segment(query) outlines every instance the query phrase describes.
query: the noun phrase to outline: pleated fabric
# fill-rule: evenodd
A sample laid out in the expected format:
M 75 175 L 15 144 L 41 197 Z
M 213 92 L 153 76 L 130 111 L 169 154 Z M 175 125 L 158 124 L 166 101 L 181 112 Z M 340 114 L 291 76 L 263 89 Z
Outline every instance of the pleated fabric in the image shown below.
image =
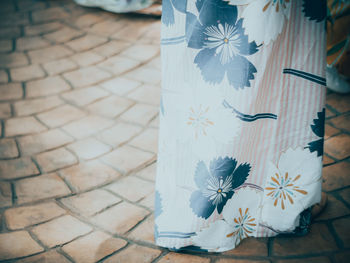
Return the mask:
M 326 83 L 325 77 L 326 39 L 325 23 L 326 1 L 298 0 L 163 0 L 161 42 L 162 80 L 155 204 L 155 240 L 157 245 L 176 250 L 182 249 L 218 252 L 233 249 L 246 237 L 266 237 L 289 233 L 301 233 L 308 225 L 310 207 L 321 200 L 321 189 Z

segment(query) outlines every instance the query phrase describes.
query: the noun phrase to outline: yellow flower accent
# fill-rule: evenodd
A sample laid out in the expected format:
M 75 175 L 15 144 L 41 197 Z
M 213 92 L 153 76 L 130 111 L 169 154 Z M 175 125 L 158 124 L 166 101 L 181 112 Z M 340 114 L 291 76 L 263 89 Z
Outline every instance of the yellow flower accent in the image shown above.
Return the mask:
M 198 110 L 196 112 L 193 108 L 193 107 L 190 108 L 190 112 L 189 120 L 187 123 L 189 125 L 194 127 L 195 131 L 195 136 L 196 140 L 198 138 L 198 134 L 200 133 L 207 136 L 206 129 L 209 125 L 214 125 L 214 123 L 205 116 L 209 109 L 209 107 L 205 108 L 207 109 L 202 109 L 202 105 L 200 105 Z
M 273 176 L 271 177 L 271 181 L 269 182 L 269 186 L 265 188 L 266 190 L 271 191 L 266 195 L 271 197 L 276 200 L 274 202 L 274 206 L 277 206 L 279 201 L 281 201 L 281 207 L 284 211 L 285 207 L 285 200 L 289 200 L 290 204 L 294 204 L 293 197 L 295 196 L 295 192 L 305 195 L 307 194 L 307 191 L 300 189 L 300 187 L 295 185 L 295 183 L 301 176 L 300 174 L 298 175 L 293 179 L 292 178 L 288 176 L 288 172 L 286 172 L 284 177 L 280 175 L 277 173 Z
M 235 242 L 237 243 L 247 237 L 253 232 L 256 225 L 255 220 L 255 218 L 251 217 L 248 212 L 249 208 L 246 208 L 246 209 L 243 215 L 242 210 L 243 209 L 239 208 L 240 217 L 234 218 L 234 224 L 235 222 L 234 228 L 234 232 L 227 234 L 227 237 L 230 237 L 234 235 L 237 235 L 239 239 Z

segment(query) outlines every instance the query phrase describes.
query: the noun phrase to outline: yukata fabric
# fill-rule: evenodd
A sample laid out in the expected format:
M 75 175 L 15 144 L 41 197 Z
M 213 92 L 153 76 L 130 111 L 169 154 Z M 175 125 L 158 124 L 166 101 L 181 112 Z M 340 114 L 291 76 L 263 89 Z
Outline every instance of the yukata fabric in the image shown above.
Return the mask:
M 73 0 L 78 4 L 83 6 L 94 7 L 98 7 L 111 12 L 122 13 L 135 11 L 143 9 L 148 7 L 155 1 L 151 0 Z
M 246 237 L 268 237 L 280 234 L 293 234 L 306 229 L 310 221 L 310 207 L 321 200 L 321 181 L 325 111 L 325 98 L 326 34 L 325 27 L 326 1 L 290 0 L 163 0 L 163 6 L 161 40 L 162 80 L 155 203 L 155 241 L 157 245 L 175 250 L 194 250 L 217 252 L 233 249 Z

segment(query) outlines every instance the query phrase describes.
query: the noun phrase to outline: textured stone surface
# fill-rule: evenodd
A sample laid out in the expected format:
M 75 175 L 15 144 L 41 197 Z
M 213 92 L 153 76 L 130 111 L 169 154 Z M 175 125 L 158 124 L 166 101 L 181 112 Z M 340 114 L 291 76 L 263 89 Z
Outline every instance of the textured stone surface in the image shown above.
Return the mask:
M 12 179 L 24 177 L 39 174 L 39 171 L 37 167 L 33 161 L 28 157 L 23 157 L 21 158 L 9 160 L 4 160 L 0 161 L 0 178 L 3 179 Z
M 17 232 L 3 233 L 0 234 L 0 260 L 10 259 L 20 257 L 31 255 L 40 252 L 44 250 L 41 246 L 34 241 L 27 231 L 15 231 Z
M 130 262 L 149 263 L 151 262 L 160 255 L 161 251 L 160 250 L 136 245 L 130 245 L 119 253 L 114 255 L 106 260 L 105 263 L 117 263 Z
M 170 253 L 166 255 L 157 262 L 162 263 L 185 263 L 189 262 L 196 263 L 209 263 L 210 261 L 210 259 L 208 258 L 190 255 L 183 254 L 171 252 Z
M 128 243 L 125 240 L 113 237 L 102 232 L 97 231 L 77 239 L 61 248 L 76 261 L 74 262 L 88 263 L 92 263 L 97 261 L 109 255 L 115 251 L 120 249 Z
M 14 208 L 7 209 L 4 214 L 6 219 L 7 227 L 12 230 L 19 229 L 36 224 L 47 221 L 53 218 L 57 217 L 66 213 L 66 211 L 53 202 L 48 202 L 35 205 L 25 206 Z
M 0 159 L 13 158 L 18 157 L 19 154 L 18 149 L 16 143 L 14 139 L 0 139 Z
M 38 155 L 37 155 L 36 159 L 43 171 L 48 172 L 49 172 L 72 165 L 77 163 L 77 160 L 75 156 L 64 148 L 60 148 L 58 149 L 42 153 Z
M 132 228 L 149 214 L 147 210 L 126 202 L 121 203 L 116 205 L 112 207 L 93 217 L 92 216 L 92 221 L 101 227 L 113 233 L 124 234 Z
M 325 191 L 331 191 L 340 188 L 345 187 L 350 185 L 350 163 L 346 162 L 340 162 L 323 168 L 323 179 L 324 181 L 322 187 Z
M 39 239 L 42 242 L 47 246 L 52 247 L 63 244 L 72 240 L 77 237 L 81 236 L 90 232 L 92 228 L 84 223 L 73 217 L 69 215 L 64 215 L 64 216 L 57 218 L 46 223 L 41 224 L 33 228 L 32 231 Z
M 23 263 L 37 263 L 41 262 L 50 263 L 68 263 L 72 262 L 70 261 L 62 255 L 57 252 L 54 250 L 50 250 L 50 251 L 38 254 L 38 255 L 33 256 L 29 257 L 16 261 L 16 262 Z
M 71 192 L 61 178 L 55 174 L 48 174 L 46 175 L 42 175 L 30 178 L 23 179 L 15 182 L 15 184 L 18 201 L 20 204 L 44 199 L 49 198 L 58 197 L 70 194 Z

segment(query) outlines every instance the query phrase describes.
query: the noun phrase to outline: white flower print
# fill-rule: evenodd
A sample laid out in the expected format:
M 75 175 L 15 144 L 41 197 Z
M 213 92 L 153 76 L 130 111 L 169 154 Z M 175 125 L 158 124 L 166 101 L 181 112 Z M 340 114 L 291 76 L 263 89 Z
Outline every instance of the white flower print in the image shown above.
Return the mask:
M 267 45 L 272 41 L 276 39 L 278 35 L 282 32 L 286 20 L 288 20 L 290 16 L 291 4 L 291 0 L 255 0 L 247 5 L 243 11 L 242 15 L 243 21 L 243 27 L 245 31 L 248 36 L 249 41 L 255 41 L 258 46 L 263 43 Z
M 321 184 L 322 158 L 317 156 L 316 152 L 311 153 L 308 149 L 299 147 L 295 149 L 289 148 L 286 152 L 282 153 L 276 165 L 272 163 L 269 164 L 268 172 L 269 176 L 265 184 L 262 212 L 262 218 L 263 224 L 271 227 L 276 230 L 283 231 L 291 231 L 298 226 L 299 220 L 299 215 L 303 210 L 320 201 L 321 195 Z
M 239 189 L 227 203 L 223 210 L 223 219 L 218 220 L 210 224 L 209 227 L 205 228 L 198 232 L 196 236 L 192 237 L 193 244 L 207 250 L 218 252 L 234 248 L 236 246 L 245 238 L 251 236 L 255 236 L 261 200 L 262 200 L 262 192 L 248 187 L 244 187 Z

